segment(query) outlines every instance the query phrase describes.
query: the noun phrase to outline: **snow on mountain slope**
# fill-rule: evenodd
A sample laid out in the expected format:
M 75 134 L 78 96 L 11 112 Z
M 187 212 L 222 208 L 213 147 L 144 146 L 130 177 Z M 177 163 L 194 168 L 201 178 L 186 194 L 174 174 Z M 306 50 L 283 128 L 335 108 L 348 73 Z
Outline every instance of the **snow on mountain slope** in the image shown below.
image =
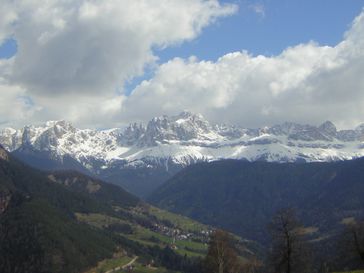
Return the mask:
M 92 172 L 97 173 L 99 169 L 106 169 L 117 162 L 123 162 L 123 167 L 137 168 L 143 166 L 163 165 L 168 168 L 169 163 L 178 164 L 184 166 L 199 161 L 209 161 L 221 159 L 245 159 L 251 161 L 261 160 L 281 162 L 345 160 L 364 156 L 364 124 L 353 130 L 337 131 L 335 125 L 328 121 L 318 127 L 285 122 L 280 125 L 257 129 L 248 129 L 224 125 L 212 125 L 201 116 L 186 112 L 170 117 L 165 116 L 154 118 L 145 126 L 141 124 L 132 124 L 124 130 L 114 129 L 102 131 L 76 128 L 66 121 L 51 121 L 39 127 L 27 126 L 19 130 L 9 128 L 3 129 L 0 133 L 0 143 L 10 152 L 27 146 L 37 151 L 50 152 L 55 159 L 60 160 L 66 155 L 72 157 Z

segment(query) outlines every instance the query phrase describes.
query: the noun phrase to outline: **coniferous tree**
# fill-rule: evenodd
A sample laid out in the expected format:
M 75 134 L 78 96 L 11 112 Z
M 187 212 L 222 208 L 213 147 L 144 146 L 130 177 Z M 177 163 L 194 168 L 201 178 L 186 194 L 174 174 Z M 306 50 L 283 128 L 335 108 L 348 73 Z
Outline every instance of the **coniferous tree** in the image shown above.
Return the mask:
M 9 273 L 40 273 L 44 272 L 43 268 L 44 264 L 44 252 L 40 244 L 41 232 L 41 226 L 30 223 L 17 224 L 19 219 L 10 218 L 8 219 L 3 219 L 0 223 L 0 272 Z

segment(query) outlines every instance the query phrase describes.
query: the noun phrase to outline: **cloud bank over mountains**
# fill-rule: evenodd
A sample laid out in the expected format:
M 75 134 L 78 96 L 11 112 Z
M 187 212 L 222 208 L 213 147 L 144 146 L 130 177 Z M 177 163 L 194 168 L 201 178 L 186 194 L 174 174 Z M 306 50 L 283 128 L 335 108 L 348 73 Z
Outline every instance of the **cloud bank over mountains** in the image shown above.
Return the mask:
M 47 1 L 41 5 L 36 0 L 22 0 L 16 2 L 5 0 L 0 9 L 0 44 L 10 38 L 17 40 L 18 50 L 15 56 L 7 60 L 0 60 L 0 122 L 4 125 L 19 125 L 53 119 L 67 119 L 81 126 L 110 127 L 138 120 L 148 120 L 153 116 L 176 113 L 185 110 L 201 113 L 210 120 L 255 127 L 288 121 L 317 124 L 329 119 L 342 127 L 351 127 L 363 121 L 364 109 L 364 12 L 357 16 L 340 43 L 333 47 L 320 45 L 312 41 L 288 48 L 276 56 L 253 56 L 244 50 L 227 54 L 215 61 L 199 60 L 193 56 L 188 59 L 175 58 L 159 65 L 154 50 L 177 45 L 195 39 L 207 27 L 223 17 L 232 16 L 237 12 L 237 6 L 232 4 L 222 4 L 217 1 L 193 0 L 176 1 L 158 0 L 107 0 Z M 154 71 L 151 79 L 142 81 L 128 96 L 122 91 L 128 81 L 144 74 L 146 69 Z

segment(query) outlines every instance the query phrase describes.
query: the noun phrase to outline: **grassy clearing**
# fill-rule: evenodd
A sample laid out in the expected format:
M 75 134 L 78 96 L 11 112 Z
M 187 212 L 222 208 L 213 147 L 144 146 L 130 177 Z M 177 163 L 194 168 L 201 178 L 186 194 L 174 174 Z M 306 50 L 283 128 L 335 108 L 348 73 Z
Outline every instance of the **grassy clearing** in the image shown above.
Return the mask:
M 133 265 L 133 273 L 180 273 L 180 272 L 168 270 L 162 267 L 152 267 L 146 266 L 141 264 L 136 261 Z M 106 263 L 100 267 L 91 270 L 84 273 L 98 273 L 107 272 L 107 271 L 120 266 L 127 264 L 132 258 L 129 258 L 129 260 L 112 260 L 102 261 Z M 125 270 L 121 270 L 113 271 L 115 273 L 124 273 L 129 271 Z
M 159 268 L 153 267 L 147 267 L 142 265 L 138 263 L 136 263 L 134 268 L 133 273 L 168 273 L 173 271 L 169 271 L 164 268 L 158 267 Z M 180 273 L 179 272 L 175 271 L 172 272 L 176 273 Z
M 102 273 L 117 267 L 122 266 L 128 263 L 132 260 L 132 258 L 125 256 L 118 256 L 120 257 L 116 257 L 109 259 L 107 259 L 102 261 L 94 268 L 84 273 Z
M 120 223 L 128 223 L 118 218 L 109 216 L 104 214 L 92 213 L 87 214 L 81 213 L 75 213 L 75 215 L 78 221 L 83 222 L 95 227 L 99 228 L 103 228 L 111 224 Z
M 209 229 L 208 226 L 202 224 L 192 220 L 190 218 L 183 216 L 171 213 L 152 206 L 150 206 L 149 211 L 150 214 L 155 216 L 156 217 L 161 220 L 167 220 L 174 224 L 178 227 L 184 230 L 194 232 L 198 232 L 202 230 L 206 230 Z

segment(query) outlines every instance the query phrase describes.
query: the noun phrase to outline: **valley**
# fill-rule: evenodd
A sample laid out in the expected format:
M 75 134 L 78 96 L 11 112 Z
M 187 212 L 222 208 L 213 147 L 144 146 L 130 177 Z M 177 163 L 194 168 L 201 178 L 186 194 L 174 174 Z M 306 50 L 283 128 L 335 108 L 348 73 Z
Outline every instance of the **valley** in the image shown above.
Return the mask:
M 39 171 L 31 168 L 18 161 L 1 148 L 3 153 L 7 155 L 6 160 L 0 160 L 0 201 L 1 206 L 0 223 L 0 272 L 12 272 L 13 268 L 27 268 L 27 272 L 55 272 L 70 273 L 91 270 L 86 272 L 103 272 L 114 269 L 135 259 L 133 263 L 140 272 L 147 272 L 155 270 L 178 271 L 192 269 L 206 255 L 209 237 L 214 228 L 201 224 L 186 217 L 164 211 L 149 205 L 118 187 L 74 171 L 60 171 L 49 173 Z M 253 249 L 258 249 L 260 245 L 237 238 L 240 256 L 246 259 L 253 255 Z
M 204 223 L 223 228 L 240 235 L 245 238 L 258 241 L 262 243 L 266 240 L 266 226 L 275 212 L 288 207 L 294 208 L 307 227 L 312 227 L 312 239 L 336 233 L 350 217 L 361 219 L 364 215 L 364 205 L 362 197 L 364 193 L 364 159 L 329 163 L 323 162 L 299 164 L 287 163 L 251 162 L 232 160 L 228 160 L 197 164 L 187 167 L 169 180 L 152 194 L 149 199 L 151 203 L 173 212 L 180 213 Z

